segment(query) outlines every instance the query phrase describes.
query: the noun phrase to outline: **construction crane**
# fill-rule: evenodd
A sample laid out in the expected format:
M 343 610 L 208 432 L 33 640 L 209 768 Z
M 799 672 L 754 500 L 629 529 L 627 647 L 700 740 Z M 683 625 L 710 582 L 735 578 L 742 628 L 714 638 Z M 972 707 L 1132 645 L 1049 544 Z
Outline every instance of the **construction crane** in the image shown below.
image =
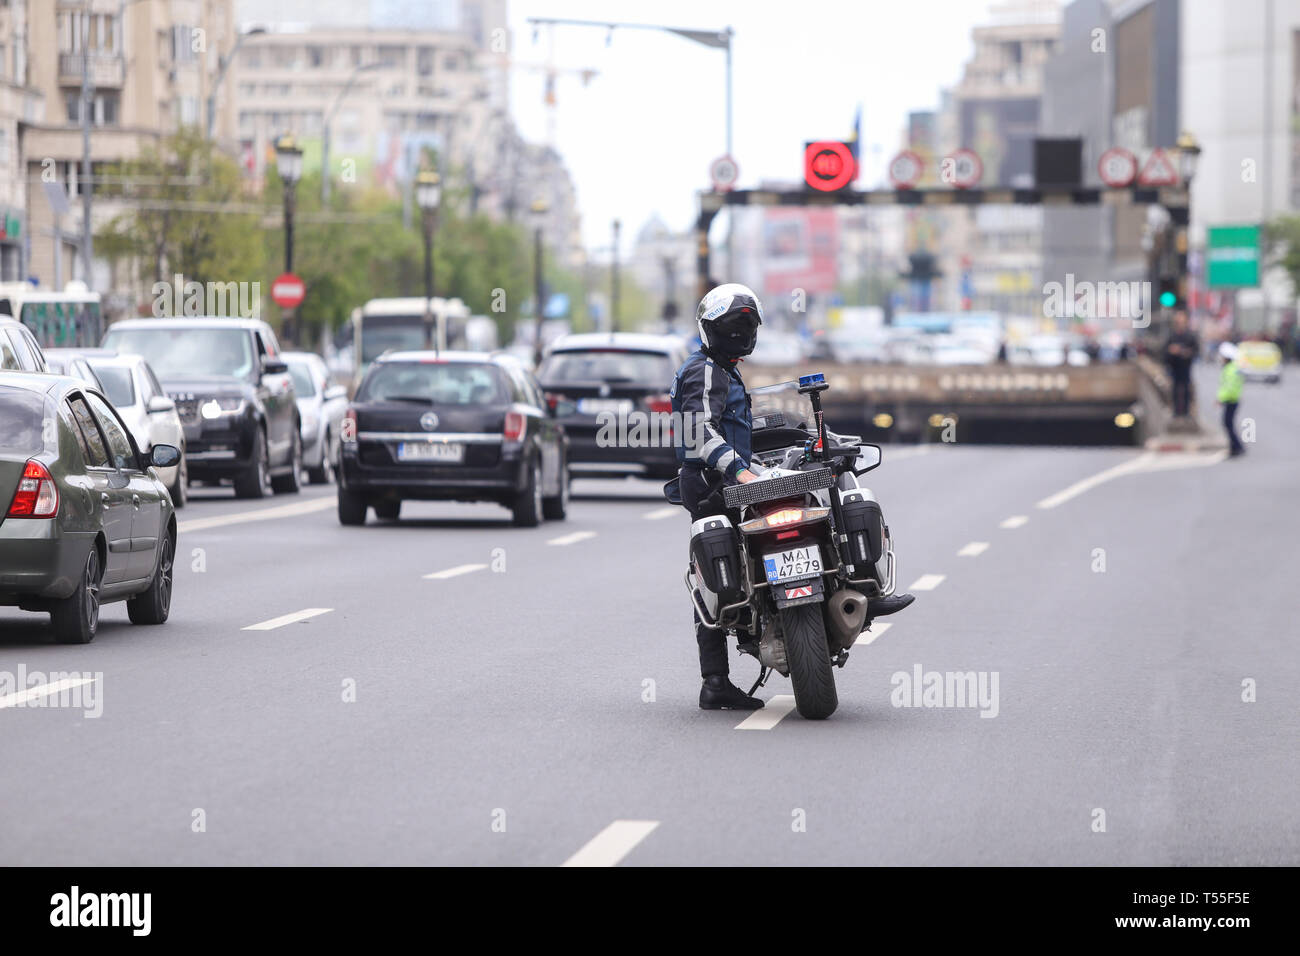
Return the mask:
M 599 75 L 597 70 L 589 68 L 571 68 L 559 67 L 554 64 L 553 55 L 544 63 L 521 61 L 504 54 L 494 57 L 494 63 L 501 68 L 543 74 L 545 78 L 543 101 L 547 109 L 547 127 L 546 144 L 553 149 L 557 146 L 557 113 L 558 99 L 556 90 L 557 80 L 559 76 L 575 76 L 580 78 L 584 87 L 588 86 L 593 78 Z

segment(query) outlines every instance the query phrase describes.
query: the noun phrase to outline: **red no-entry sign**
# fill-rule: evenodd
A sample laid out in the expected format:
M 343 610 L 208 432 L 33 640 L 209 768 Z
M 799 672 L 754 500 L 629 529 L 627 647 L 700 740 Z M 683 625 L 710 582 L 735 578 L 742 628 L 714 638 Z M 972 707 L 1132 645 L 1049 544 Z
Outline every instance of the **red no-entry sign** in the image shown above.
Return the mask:
M 271 289 L 271 297 L 276 304 L 283 308 L 293 308 L 299 305 L 305 296 L 305 286 L 300 277 L 291 273 L 284 273 L 274 280 Z

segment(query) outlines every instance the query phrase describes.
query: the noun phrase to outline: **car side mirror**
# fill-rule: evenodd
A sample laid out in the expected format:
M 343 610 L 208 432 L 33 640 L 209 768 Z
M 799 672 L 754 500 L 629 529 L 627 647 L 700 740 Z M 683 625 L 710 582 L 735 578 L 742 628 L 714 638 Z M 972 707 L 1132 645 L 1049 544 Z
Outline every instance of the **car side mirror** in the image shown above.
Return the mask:
M 862 475 L 878 467 L 882 462 L 882 451 L 879 445 L 871 444 L 861 444 L 860 452 L 854 464 L 853 470 L 855 474 Z
M 147 410 L 149 414 L 155 414 L 171 412 L 175 410 L 175 403 L 170 397 L 159 395 L 155 395 L 147 402 Z
M 150 451 L 149 464 L 154 467 L 167 468 L 179 464 L 181 457 L 181 451 L 174 446 L 166 444 L 155 444 Z
M 263 374 L 284 374 L 289 371 L 288 364 L 280 358 L 266 356 L 262 358 L 261 367 Z
M 347 397 L 347 388 L 340 384 L 329 386 L 325 391 L 324 396 L 326 400 L 333 400 Z

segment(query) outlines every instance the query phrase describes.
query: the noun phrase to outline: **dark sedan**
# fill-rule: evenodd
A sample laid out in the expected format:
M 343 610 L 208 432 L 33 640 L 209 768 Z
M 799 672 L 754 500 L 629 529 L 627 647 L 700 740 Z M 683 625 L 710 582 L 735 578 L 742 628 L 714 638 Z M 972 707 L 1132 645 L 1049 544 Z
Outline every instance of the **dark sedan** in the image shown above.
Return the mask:
M 553 412 L 547 409 L 537 382 L 520 362 L 508 354 L 395 352 L 377 359 L 368 370 L 342 422 L 338 501 L 339 521 L 346 525 L 364 524 L 369 507 L 382 519 L 397 519 L 403 500 L 493 501 L 511 509 L 516 526 L 535 526 L 545 519 L 564 519 L 567 510 L 569 489 L 566 437 Z
M 0 378 L 0 569 L 0 604 L 50 614 L 56 639 L 65 643 L 88 643 L 96 634 L 101 603 L 125 600 L 132 623 L 157 625 L 166 621 L 170 611 L 177 526 L 168 490 L 153 469 L 176 466 L 181 454 L 173 445 L 155 444 L 148 456 L 140 453 L 124 423 L 103 395 L 77 379 L 45 374 L 7 374 Z

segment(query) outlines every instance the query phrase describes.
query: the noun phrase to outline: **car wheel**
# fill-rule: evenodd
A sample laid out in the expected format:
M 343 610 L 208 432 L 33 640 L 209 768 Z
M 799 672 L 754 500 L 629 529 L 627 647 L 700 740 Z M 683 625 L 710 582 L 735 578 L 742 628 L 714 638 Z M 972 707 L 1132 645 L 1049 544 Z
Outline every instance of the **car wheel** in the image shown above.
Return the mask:
M 289 473 L 271 479 L 273 490 L 278 494 L 289 494 L 296 493 L 300 490 L 303 471 L 302 456 L 302 446 L 300 430 L 295 425 Z
M 566 518 L 570 494 L 570 479 L 567 461 L 562 461 L 559 475 L 560 493 L 553 497 L 546 498 L 543 503 L 543 515 L 548 520 L 562 520 Z
M 541 523 L 542 517 L 543 501 L 541 491 L 541 478 L 539 465 L 535 462 L 529 467 L 527 484 L 517 495 L 512 508 L 514 525 L 521 527 L 535 527 Z
M 266 437 L 265 432 L 259 428 L 255 442 L 253 461 L 245 472 L 234 480 L 235 493 L 237 498 L 256 499 L 268 496 L 272 493 Z
M 391 499 L 385 499 L 375 503 L 374 508 L 377 517 L 384 520 L 390 520 L 394 521 L 399 518 L 402 503 L 400 499 L 395 500 Z
M 175 537 L 169 533 L 164 537 L 154 574 L 147 589 L 127 601 L 128 616 L 132 623 L 139 625 L 155 625 L 165 623 L 168 618 L 173 589 L 175 548 Z
M 51 617 L 55 638 L 60 644 L 85 644 L 91 642 L 96 635 L 100 612 L 99 593 L 102 580 L 102 571 L 98 549 L 92 544 L 77 588 L 71 596 L 57 603 L 51 612 Z
M 308 469 L 308 480 L 314 484 L 333 484 L 335 480 L 335 466 L 334 461 L 335 453 L 332 436 L 327 431 L 322 440 L 322 460 L 319 467 Z
M 337 492 L 338 512 L 338 517 L 341 524 L 347 526 L 358 526 L 366 524 L 367 505 L 365 500 L 360 494 L 345 489 L 340 485 Z
M 177 469 L 177 476 L 172 486 L 168 489 L 174 508 L 179 509 L 186 505 L 188 498 L 187 490 L 188 482 L 188 471 L 183 450 L 182 457 Z

